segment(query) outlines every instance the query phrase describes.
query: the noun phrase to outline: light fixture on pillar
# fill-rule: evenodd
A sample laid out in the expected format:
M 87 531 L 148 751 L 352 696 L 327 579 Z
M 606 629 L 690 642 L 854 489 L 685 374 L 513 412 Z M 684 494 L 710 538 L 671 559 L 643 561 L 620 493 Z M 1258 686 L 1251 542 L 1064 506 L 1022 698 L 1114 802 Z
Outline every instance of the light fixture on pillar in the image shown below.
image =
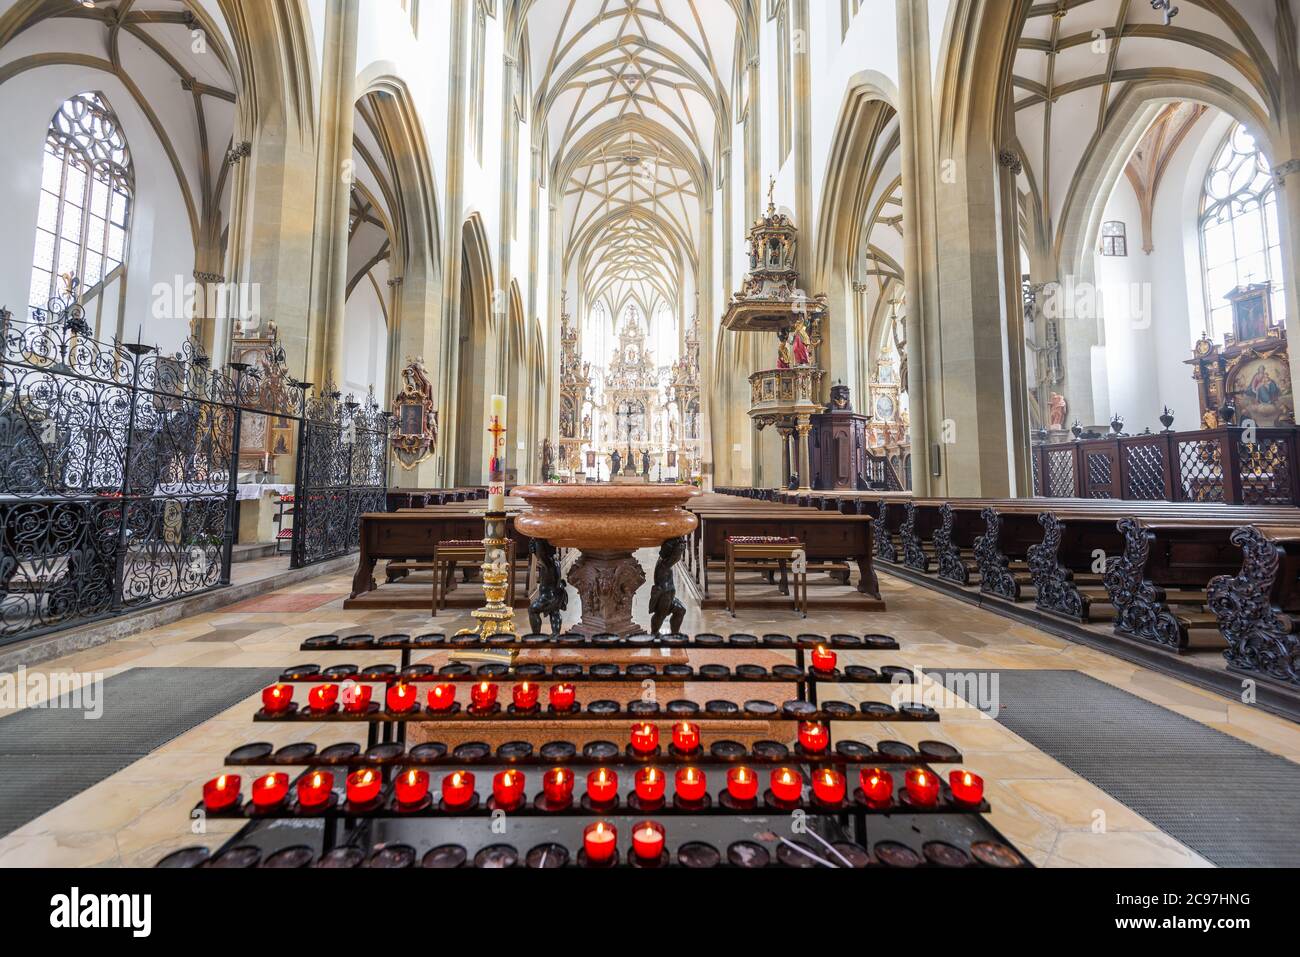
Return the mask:
M 1172 0 L 1150 0 L 1151 8 L 1156 11 L 1162 11 L 1164 18 L 1163 22 L 1165 26 L 1169 26 L 1172 20 L 1179 12 L 1179 7 L 1173 5 Z

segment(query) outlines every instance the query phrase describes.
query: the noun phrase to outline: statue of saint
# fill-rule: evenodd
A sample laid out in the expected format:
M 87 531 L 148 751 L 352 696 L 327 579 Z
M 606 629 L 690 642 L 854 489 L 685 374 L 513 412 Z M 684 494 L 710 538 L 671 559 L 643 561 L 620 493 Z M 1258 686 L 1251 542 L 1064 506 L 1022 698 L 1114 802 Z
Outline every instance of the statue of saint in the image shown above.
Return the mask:
M 650 472 L 651 462 L 651 458 L 648 450 L 642 450 L 642 475 L 648 479 Z
M 619 451 L 616 448 L 611 454 L 611 478 L 619 474 L 622 461 Z
M 793 363 L 791 351 L 789 343 L 789 332 L 785 329 L 778 330 L 778 369 L 787 369 L 791 368 Z
M 553 471 L 553 450 L 548 438 L 544 438 L 542 446 L 542 481 L 546 482 L 550 481 Z
M 791 336 L 791 346 L 793 357 L 793 365 L 803 367 L 811 365 L 811 342 L 807 327 L 807 320 L 800 314 L 795 320 Z
M 1068 405 L 1064 396 L 1055 392 L 1050 393 L 1048 413 L 1049 419 L 1049 428 L 1053 430 L 1064 430 L 1064 424 L 1068 411 Z

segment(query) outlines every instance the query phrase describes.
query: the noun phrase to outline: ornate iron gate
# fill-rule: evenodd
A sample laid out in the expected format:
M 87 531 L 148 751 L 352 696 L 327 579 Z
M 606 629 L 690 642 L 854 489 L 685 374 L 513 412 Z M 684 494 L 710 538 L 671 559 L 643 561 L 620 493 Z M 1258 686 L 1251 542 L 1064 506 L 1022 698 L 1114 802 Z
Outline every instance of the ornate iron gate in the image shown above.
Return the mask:
M 391 415 L 379 408 L 371 391 L 365 403 L 358 403 L 349 395 L 345 401 L 328 381 L 326 387 L 305 403 L 298 454 L 297 482 L 295 494 L 291 567 L 296 568 L 337 557 L 358 549 L 361 514 L 386 510 L 386 505 Z
M 65 299 L 52 300 L 49 310 L 33 310 L 31 322 L 18 322 L 0 312 L 0 621 L 1 644 L 229 585 L 231 552 L 237 526 L 236 503 L 241 416 L 250 412 L 297 418 L 294 409 L 268 402 L 288 392 L 269 385 L 288 381 L 278 349 L 260 366 L 215 370 L 193 341 L 171 357 L 143 344 L 104 343 L 91 339 L 74 287 Z

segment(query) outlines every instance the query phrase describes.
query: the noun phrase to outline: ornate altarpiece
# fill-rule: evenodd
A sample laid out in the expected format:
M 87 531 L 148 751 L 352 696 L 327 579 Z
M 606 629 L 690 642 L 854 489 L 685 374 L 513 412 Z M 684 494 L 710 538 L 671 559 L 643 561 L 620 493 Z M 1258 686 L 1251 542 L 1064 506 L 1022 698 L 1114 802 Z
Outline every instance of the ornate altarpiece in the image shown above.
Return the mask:
M 256 336 L 240 335 L 231 340 L 230 362 L 245 364 L 258 379 L 255 407 L 270 409 L 293 409 L 297 403 L 298 393 L 292 389 L 284 360 L 284 351 L 273 323 L 268 323 L 266 331 L 258 330 Z M 296 422 L 288 417 L 251 414 L 245 414 L 242 419 L 240 438 L 239 465 L 241 470 L 264 470 L 269 475 L 277 474 L 276 460 L 283 455 L 292 458 L 295 452 Z
M 583 470 L 581 447 L 589 439 L 589 420 L 584 419 L 584 408 L 588 399 L 591 382 L 590 363 L 582 361 L 578 332 L 567 309 L 567 296 L 562 299 L 559 416 L 559 462 L 555 464 L 558 469 L 574 473 Z
M 1204 334 L 1194 347 L 1194 357 L 1186 362 L 1193 367 L 1193 378 L 1197 384 L 1202 427 L 1209 428 L 1252 421 L 1261 428 L 1295 424 L 1295 410 L 1285 326 L 1271 316 L 1271 284 L 1267 282 L 1239 287 L 1226 296 L 1232 304 L 1233 332 L 1226 334 L 1221 347 Z M 1231 406 L 1232 412 L 1225 417 L 1224 406 Z
M 680 434 L 676 421 L 670 420 L 667 455 L 667 468 L 677 467 L 679 476 L 686 480 L 699 473 L 700 455 L 700 402 L 699 325 L 697 315 L 692 321 L 686 336 L 684 354 L 673 364 L 667 394 L 668 402 L 677 407 L 680 423 Z
M 422 358 L 408 358 L 408 365 L 402 370 L 403 388 L 393 399 L 393 414 L 395 426 L 391 441 L 395 456 L 403 469 L 411 470 L 433 455 L 439 431 L 438 411 L 434 407 L 433 388 Z

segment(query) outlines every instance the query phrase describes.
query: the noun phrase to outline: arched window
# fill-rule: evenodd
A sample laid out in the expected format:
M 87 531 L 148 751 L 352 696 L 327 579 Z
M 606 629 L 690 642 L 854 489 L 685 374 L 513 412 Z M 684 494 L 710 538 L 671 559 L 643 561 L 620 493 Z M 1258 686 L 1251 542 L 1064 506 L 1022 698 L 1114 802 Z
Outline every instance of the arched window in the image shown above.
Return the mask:
M 1271 281 L 1273 321 L 1282 321 L 1285 315 L 1275 183 L 1269 161 L 1245 127 L 1237 123 L 1216 156 L 1206 178 L 1200 221 L 1204 284 L 1211 336 L 1217 339 L 1232 331 L 1231 305 L 1223 296 L 1239 286 Z
M 134 185 L 130 155 L 119 122 L 98 93 L 89 92 L 75 95 L 62 104 L 50 123 L 45 144 L 42 181 L 29 304 L 40 309 L 63 290 L 62 275 L 72 274 L 80 279 L 82 292 L 92 290 L 124 262 Z

